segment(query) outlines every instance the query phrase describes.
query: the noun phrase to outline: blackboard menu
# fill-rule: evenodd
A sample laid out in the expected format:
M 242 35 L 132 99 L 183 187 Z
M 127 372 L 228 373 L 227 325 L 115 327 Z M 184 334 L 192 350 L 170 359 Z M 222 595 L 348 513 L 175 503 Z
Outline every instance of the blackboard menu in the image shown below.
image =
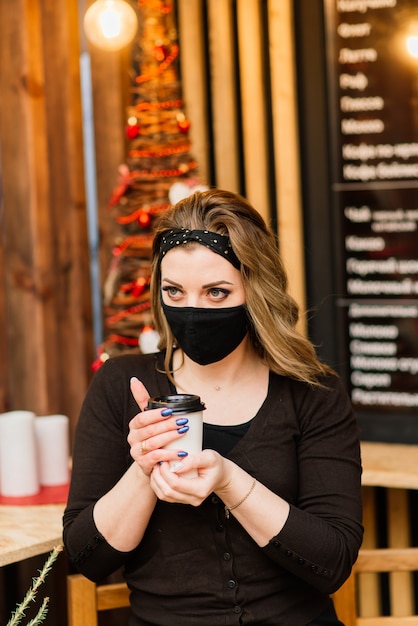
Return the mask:
M 388 439 L 418 441 L 418 59 L 407 49 L 418 40 L 418 0 L 330 0 L 325 2 L 332 165 L 331 189 L 338 292 L 338 306 L 347 383 L 354 406 L 363 417 L 375 415 L 375 424 L 391 415 L 392 432 Z

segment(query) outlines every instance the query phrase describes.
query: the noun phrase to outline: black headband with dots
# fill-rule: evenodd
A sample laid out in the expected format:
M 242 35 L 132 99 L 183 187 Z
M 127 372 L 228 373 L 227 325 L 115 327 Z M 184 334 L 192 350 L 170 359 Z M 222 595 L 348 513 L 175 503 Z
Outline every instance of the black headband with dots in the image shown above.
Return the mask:
M 161 261 L 167 252 L 182 244 L 192 241 L 200 243 L 229 261 L 235 268 L 240 269 L 240 262 L 232 248 L 229 237 L 207 230 L 171 229 L 162 234 L 160 247 L 159 260 Z

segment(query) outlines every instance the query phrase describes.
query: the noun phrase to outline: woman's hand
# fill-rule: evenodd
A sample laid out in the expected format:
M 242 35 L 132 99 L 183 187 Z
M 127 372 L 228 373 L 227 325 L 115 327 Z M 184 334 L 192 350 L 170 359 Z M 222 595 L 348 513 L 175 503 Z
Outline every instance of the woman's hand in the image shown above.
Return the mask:
M 223 457 L 215 451 L 207 449 L 196 455 L 190 455 L 179 463 L 174 471 L 170 468 L 169 464 L 164 462 L 155 466 L 150 477 L 150 484 L 156 495 L 161 500 L 198 506 L 213 492 L 227 485 L 232 474 L 234 464 Z M 184 478 L 182 474 L 186 474 L 193 469 L 198 469 L 198 478 Z
M 130 453 L 143 473 L 150 477 L 150 485 L 157 497 L 163 501 L 182 503 L 198 506 L 213 491 L 227 487 L 235 465 L 213 450 L 204 450 L 200 454 L 188 456 L 182 449 L 181 442 L 183 434 L 188 431 L 187 417 L 173 418 L 171 409 L 154 409 L 146 410 L 149 398 L 149 394 L 144 385 L 136 378 L 131 379 L 131 391 L 141 411 L 131 421 L 129 425 L 128 443 L 132 446 Z M 163 449 L 167 444 L 178 439 L 178 449 Z M 194 469 L 198 474 L 198 478 L 187 478 L 182 476 Z
M 131 391 L 141 411 L 130 422 L 129 427 L 128 442 L 131 448 L 130 454 L 145 474 L 149 476 L 155 465 L 163 461 L 177 461 L 187 455 L 182 449 L 181 444 L 182 435 L 189 430 L 187 417 L 172 418 L 172 410 L 168 408 L 146 410 L 149 394 L 144 385 L 137 378 L 131 378 Z M 164 450 L 163 446 L 178 439 L 178 450 Z

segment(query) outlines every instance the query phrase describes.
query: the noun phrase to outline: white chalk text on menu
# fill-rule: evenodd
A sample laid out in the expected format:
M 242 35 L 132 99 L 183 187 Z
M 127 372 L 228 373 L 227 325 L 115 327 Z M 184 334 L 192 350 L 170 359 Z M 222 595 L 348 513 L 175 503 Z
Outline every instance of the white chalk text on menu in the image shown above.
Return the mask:
M 338 305 L 341 315 L 348 367 L 348 383 L 353 403 L 358 409 L 417 415 L 418 399 L 418 60 L 407 50 L 408 37 L 418 37 L 418 6 L 416 0 L 332 0 L 326 4 L 330 78 L 330 106 L 334 114 L 332 131 L 334 148 L 332 189 L 333 209 L 336 213 L 337 245 L 343 252 L 340 267 L 341 296 Z

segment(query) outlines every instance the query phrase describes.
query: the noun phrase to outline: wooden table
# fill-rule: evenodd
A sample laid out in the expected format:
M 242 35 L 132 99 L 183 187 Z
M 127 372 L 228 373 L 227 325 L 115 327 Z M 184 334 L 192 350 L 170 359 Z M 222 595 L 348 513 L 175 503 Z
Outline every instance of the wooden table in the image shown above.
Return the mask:
M 9 505 L 0 505 L 0 566 L 21 561 L 27 558 L 48 552 L 62 543 L 62 517 L 65 506 L 64 504 L 43 504 L 41 505 L 27 505 L 23 506 Z
M 361 442 L 361 449 L 363 468 L 362 482 L 364 486 L 377 486 L 389 488 L 412 489 L 418 489 L 418 446 L 414 445 L 368 442 Z

